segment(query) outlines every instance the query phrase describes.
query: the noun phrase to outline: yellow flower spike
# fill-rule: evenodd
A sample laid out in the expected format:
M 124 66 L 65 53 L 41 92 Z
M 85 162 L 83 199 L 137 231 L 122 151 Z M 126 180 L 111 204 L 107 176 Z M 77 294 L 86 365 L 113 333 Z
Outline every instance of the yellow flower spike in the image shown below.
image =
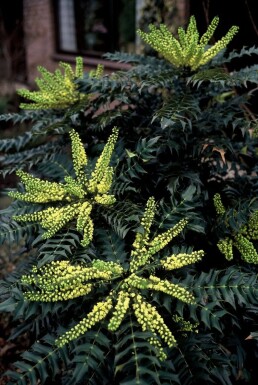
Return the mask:
M 175 237 L 182 231 L 188 222 L 186 219 L 182 219 L 172 228 L 161 234 L 157 236 L 149 243 L 149 247 L 148 252 L 152 255 L 157 252 L 161 250 Z
M 253 263 L 258 264 L 258 254 L 256 249 L 251 241 L 241 234 L 237 234 L 234 238 L 234 244 L 240 252 L 243 259 L 244 260 L 249 263 Z
M 83 228 L 83 238 L 81 242 L 82 246 L 87 247 L 89 245 L 93 238 L 93 235 L 94 227 L 92 219 L 89 217 L 88 216 L 88 220 L 85 224 Z
M 75 75 L 75 78 L 83 78 L 83 69 L 84 71 L 83 65 L 83 61 L 82 57 L 76 57 Z
M 144 244 L 147 244 L 149 240 L 150 228 L 153 222 L 155 213 L 156 211 L 156 205 L 154 197 L 150 197 L 147 202 L 143 217 L 142 218 L 140 223 L 143 228 L 143 233 L 138 232 L 136 235 L 135 240 L 133 244 L 133 247 L 137 248 L 141 248 Z
M 193 39 L 197 40 L 195 41 L 197 42 L 199 38 L 199 32 L 198 32 L 196 20 L 194 16 L 192 15 L 190 18 L 188 26 L 186 31 L 186 35 L 188 40 L 189 41 Z
M 184 288 L 179 286 L 179 285 L 171 283 L 167 280 L 162 280 L 152 275 L 149 278 L 148 288 L 152 289 L 153 290 L 160 291 L 176 298 L 184 302 L 194 304 L 195 302 L 194 296 L 187 290 Z
M 25 186 L 27 191 L 26 193 L 12 192 L 8 194 L 11 198 L 21 199 L 28 202 L 39 203 L 44 203 L 49 201 L 50 198 L 53 201 L 60 201 L 65 199 L 66 192 L 62 185 L 63 184 L 53 182 L 45 181 L 35 177 L 19 169 L 16 174 L 20 177 Z
M 115 144 L 117 140 L 119 131 L 117 127 L 114 127 L 110 136 L 100 156 L 97 161 L 95 168 L 91 175 L 88 188 L 90 192 L 95 193 L 93 192 L 98 192 L 98 183 L 99 185 L 104 177 L 105 179 L 105 175 L 107 167 L 109 167 L 110 160 L 114 150 Z M 110 173 L 110 167 L 109 169 L 108 173 L 109 171 Z
M 94 200 L 98 203 L 102 205 L 111 205 L 115 203 L 116 201 L 116 199 L 114 195 L 102 194 L 104 195 L 96 195 L 94 198 Z
M 98 64 L 96 70 L 92 70 L 89 72 L 89 76 L 92 77 L 94 77 L 98 79 L 102 77 L 104 72 L 104 66 L 100 64 Z
M 13 219 L 18 221 L 19 222 L 29 222 L 40 221 L 44 221 L 49 215 L 53 213 L 56 209 L 52 207 L 48 208 L 48 209 L 33 213 L 29 214 L 25 214 L 11 217 L 13 218 Z
M 84 168 L 87 164 L 87 156 L 82 142 L 77 132 L 73 129 L 68 133 L 70 134 L 72 150 L 73 165 L 75 173 L 77 177 L 79 182 L 85 185 L 87 184 L 87 180 L 85 175 Z
M 126 283 L 130 286 L 139 289 L 148 289 L 162 292 L 174 297 L 184 302 L 189 303 L 195 303 L 195 299 L 194 299 L 193 295 L 184 288 L 176 284 L 171 283 L 167 280 L 162 280 L 156 276 L 150 275 L 149 279 L 142 278 L 134 274 L 130 274 L 132 275 L 127 278 Z
M 33 292 L 24 292 L 24 296 L 27 300 L 34 301 L 48 302 L 65 301 L 79 297 L 90 293 L 94 285 L 90 284 L 80 284 L 74 289 L 67 288 L 65 291 L 64 288 L 61 292 L 60 289 L 49 291 L 50 290 L 43 291 L 45 290 L 36 290 Z
M 102 302 L 99 302 L 95 305 L 90 313 L 81 321 L 74 327 L 60 337 L 56 341 L 56 346 L 60 347 L 84 334 L 87 330 L 91 329 L 94 325 L 103 320 L 108 314 L 112 308 L 112 300 L 109 298 Z
M 92 204 L 91 204 L 87 201 L 81 204 L 83 205 L 80 206 L 78 211 L 77 226 L 76 226 L 78 231 L 83 231 L 87 222 L 88 222 L 90 218 L 89 217 L 92 210 Z
M 65 195 L 65 191 L 61 183 L 51 182 L 39 179 L 22 170 L 18 170 L 17 172 L 16 170 L 16 175 L 20 177 L 21 180 L 25 186 L 28 192 L 33 192 L 45 190 L 47 192 L 45 193 L 54 194 L 59 194 L 63 197 Z
M 233 38 L 235 36 L 239 29 L 240 28 L 236 26 L 232 26 L 228 32 L 222 39 L 217 42 L 210 48 L 204 53 L 200 61 L 200 65 L 204 65 L 205 64 L 215 56 L 216 56 L 218 52 L 219 52 L 227 46 L 227 45 Z
M 248 221 L 246 232 L 246 237 L 249 239 L 258 240 L 258 210 L 256 210 L 250 217 Z
M 118 295 L 117 302 L 113 312 L 112 317 L 109 322 L 108 327 L 109 331 L 116 331 L 120 325 L 124 318 L 129 307 L 130 301 L 130 299 L 129 294 L 123 291 L 120 291 Z
M 151 345 L 154 346 L 157 352 L 157 355 L 161 362 L 167 359 L 167 357 L 166 353 L 165 353 L 161 343 L 160 342 L 157 335 L 154 333 L 153 332 L 153 337 L 149 338 L 148 340 Z
M 189 254 L 183 253 L 175 254 L 163 260 L 161 260 L 161 264 L 166 270 L 170 270 L 177 269 L 182 267 L 199 261 L 203 258 L 204 254 L 204 250 L 198 250 L 200 251 L 195 251 Z
M 121 275 L 124 271 L 124 270 L 120 264 L 113 262 L 110 261 L 94 260 L 91 265 L 99 271 L 107 272 L 111 272 L 114 275 Z
M 208 27 L 207 31 L 203 34 L 201 38 L 200 37 L 199 47 L 201 47 L 205 48 L 205 47 L 208 43 L 211 37 L 213 36 L 216 29 L 219 23 L 219 17 L 215 16 L 211 22 L 211 23 Z

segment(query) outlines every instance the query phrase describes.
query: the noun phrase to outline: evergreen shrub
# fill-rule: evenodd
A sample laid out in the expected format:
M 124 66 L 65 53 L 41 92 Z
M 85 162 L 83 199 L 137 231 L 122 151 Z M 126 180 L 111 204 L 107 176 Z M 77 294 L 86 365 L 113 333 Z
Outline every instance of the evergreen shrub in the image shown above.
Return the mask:
M 36 80 L 38 91 L 19 90 L 19 95 L 27 99 L 20 105 L 24 111 L 0 116 L 0 120 L 27 124 L 28 130 L 20 136 L 0 141 L 2 172 L 4 176 L 16 172 L 18 185 L 6 192 L 13 200 L 10 206 L 1 212 L 0 239 L 2 243 L 22 244 L 17 268 L 0 283 L 1 312 L 11 312 L 13 321 L 12 341 L 25 334 L 32 344 L 6 374 L 9 385 L 43 384 L 126 385 L 254 384 L 258 372 L 254 363 L 258 356 L 257 336 L 258 286 L 257 275 L 258 253 L 258 176 L 258 126 L 253 99 L 258 83 L 258 65 L 233 70 L 238 58 L 258 54 L 256 47 L 228 52 L 226 47 L 239 29 L 235 26 L 213 46 L 208 44 L 220 20 L 214 18 L 204 35 L 200 37 L 193 15 L 186 30 L 179 28 L 177 37 L 173 36 L 165 25 L 151 26 L 138 34 L 160 55 L 145 56 L 115 52 L 104 55 L 109 60 L 130 64 L 130 69 L 106 75 L 100 65 L 95 71 L 84 73 L 82 59 L 78 57 L 75 70 L 68 64 L 60 63 L 61 68 L 52 73 L 40 67 L 41 77 Z

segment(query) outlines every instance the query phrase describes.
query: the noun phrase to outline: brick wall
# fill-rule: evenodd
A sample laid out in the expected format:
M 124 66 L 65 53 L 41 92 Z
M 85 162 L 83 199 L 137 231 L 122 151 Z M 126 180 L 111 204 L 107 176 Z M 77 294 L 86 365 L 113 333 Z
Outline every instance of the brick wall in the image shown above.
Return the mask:
M 24 40 L 26 55 L 26 63 L 28 83 L 32 84 L 36 76 L 38 76 L 37 66 L 42 65 L 51 71 L 56 67 L 56 63 L 52 60 L 55 49 L 54 21 L 54 17 L 51 0 L 23 0 L 24 4 Z

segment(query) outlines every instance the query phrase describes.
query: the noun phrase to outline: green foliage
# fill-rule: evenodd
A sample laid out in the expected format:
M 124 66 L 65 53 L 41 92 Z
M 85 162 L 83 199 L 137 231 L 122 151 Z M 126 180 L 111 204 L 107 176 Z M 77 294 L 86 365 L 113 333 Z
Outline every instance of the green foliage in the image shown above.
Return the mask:
M 255 383 L 258 373 L 252 359 L 258 356 L 257 332 L 258 290 L 257 274 L 258 164 L 257 113 L 253 101 L 257 93 L 257 65 L 239 67 L 238 60 L 258 53 L 258 49 L 254 47 L 226 53 L 225 47 L 238 29 L 233 26 L 223 38 L 211 46 L 207 45 L 218 23 L 218 18 L 214 19 L 201 38 L 193 16 L 186 30 L 179 28 L 177 40 L 165 26 L 150 28 L 150 33 L 140 32 L 143 39 L 164 56 L 165 60 L 154 57 L 123 53 L 105 54 L 109 60 L 130 63 L 130 69 L 103 76 L 101 65 L 93 72 L 83 74 L 80 60 L 74 73 L 69 64 L 62 64 L 64 75 L 58 70 L 52 74 L 42 70 L 42 79 L 37 80 L 40 91 L 25 92 L 31 102 L 23 107 L 34 110 L 0 116 L 0 121 L 21 125 L 24 133 L 16 137 L 0 141 L 2 176 L 17 172 L 21 182 L 13 189 L 14 178 L 3 192 L 14 198 L 9 207 L 1 211 L 0 240 L 15 268 L 0 284 L 0 312 L 11 312 L 14 326 L 10 339 L 16 341 L 26 335 L 31 344 L 7 373 L 9 385 L 65 384 L 106 385 L 187 385 Z M 51 100 L 46 101 L 46 91 Z

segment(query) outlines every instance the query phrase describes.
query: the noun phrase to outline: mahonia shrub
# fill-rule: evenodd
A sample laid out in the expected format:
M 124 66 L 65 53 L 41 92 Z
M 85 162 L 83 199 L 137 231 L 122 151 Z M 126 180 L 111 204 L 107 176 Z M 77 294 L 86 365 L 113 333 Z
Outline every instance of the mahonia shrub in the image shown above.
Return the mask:
M 68 63 L 60 63 L 61 70 L 51 73 L 39 66 L 41 77 L 36 80 L 39 91 L 20 90 L 18 94 L 29 101 L 21 103 L 21 113 L 1 115 L 0 120 L 26 125 L 28 131 L 16 137 L 0 140 L 2 175 L 16 175 L 17 185 L 4 190 L 11 200 L 10 206 L 1 211 L 0 239 L 2 244 L 18 249 L 14 271 L 1 281 L 1 312 L 9 312 L 14 320 L 10 339 L 15 343 L 25 336 L 30 344 L 4 375 L 9 385 L 65 384 L 104 385 L 154 385 L 255 384 L 258 375 L 255 360 L 258 355 L 257 336 L 258 286 L 257 276 L 258 254 L 258 161 L 257 117 L 252 97 L 258 90 L 258 65 L 233 70 L 238 58 L 258 54 L 258 48 L 244 48 L 239 52 L 227 48 L 239 28 L 235 25 L 216 43 L 208 45 L 219 23 L 218 16 L 212 20 L 206 31 L 200 38 L 194 15 L 187 27 L 178 29 L 177 36 L 173 36 L 166 25 L 149 26 L 149 32 L 138 31 L 139 36 L 154 49 L 153 56 L 119 53 L 105 54 L 106 59 L 131 64 L 128 70 L 105 75 L 102 65 L 84 74 L 82 59 L 77 57 L 75 71 Z

